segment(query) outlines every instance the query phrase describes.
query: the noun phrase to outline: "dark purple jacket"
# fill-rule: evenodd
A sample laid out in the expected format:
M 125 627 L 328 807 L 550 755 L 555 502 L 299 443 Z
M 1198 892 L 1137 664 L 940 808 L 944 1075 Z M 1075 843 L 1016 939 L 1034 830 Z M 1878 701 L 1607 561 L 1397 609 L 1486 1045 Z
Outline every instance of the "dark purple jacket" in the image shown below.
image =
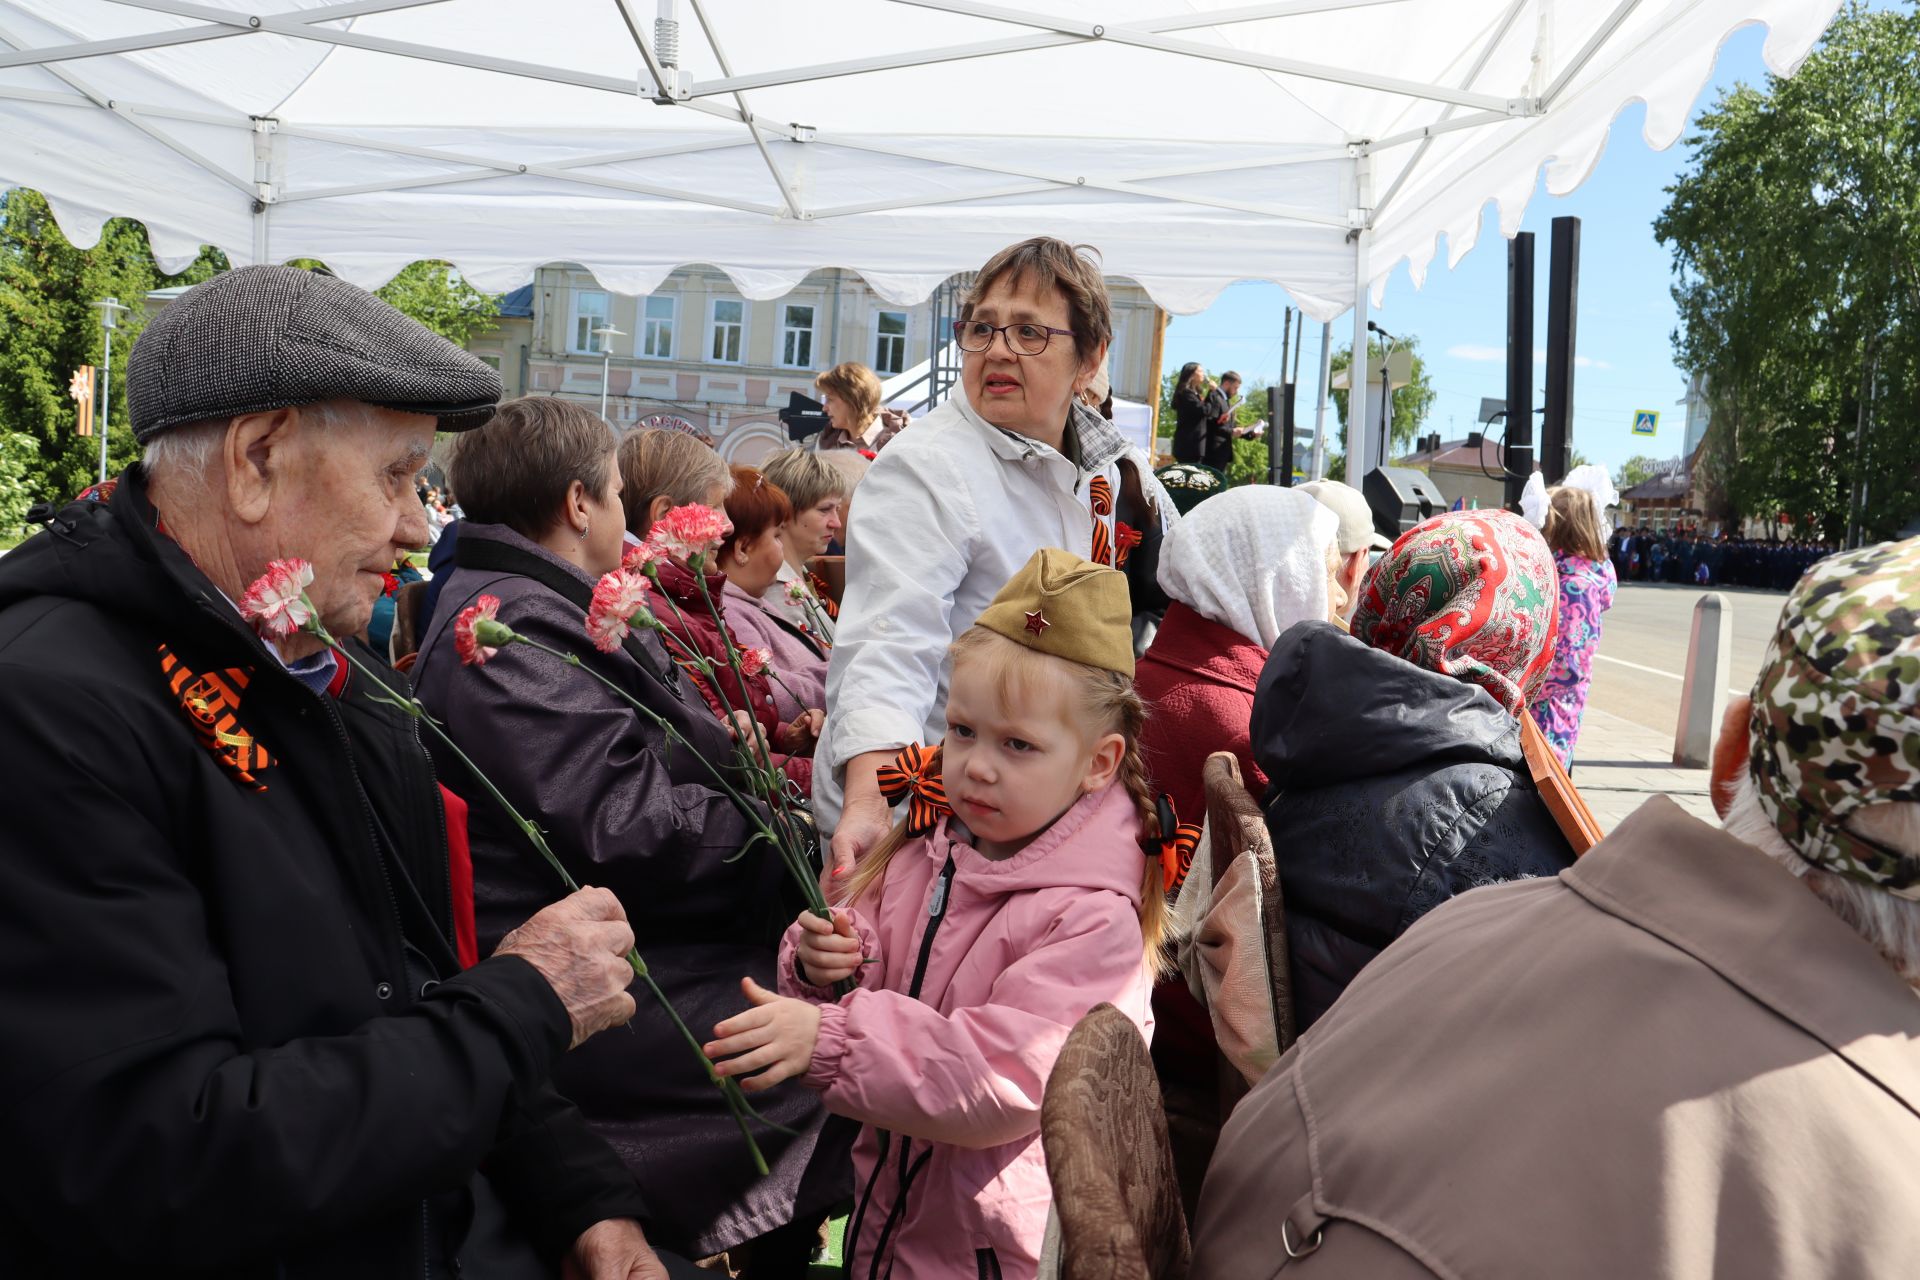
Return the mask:
M 499 619 L 527 637 L 579 657 L 655 710 L 711 761 L 730 757 L 727 732 L 647 633 L 609 655 L 594 650 L 584 630 L 584 609 L 532 575 L 472 563 L 521 561 L 583 600 L 592 583 L 582 572 L 500 525 L 462 522 L 459 566 L 450 573 L 412 675 L 421 700 L 509 800 L 540 827 L 578 882 L 612 889 L 623 901 L 653 975 L 697 1037 L 746 1006 L 738 985 L 744 974 L 773 989 L 778 935 L 800 909 L 777 855 L 761 844 L 740 857 L 748 823 L 688 750 L 663 751 L 664 735 L 592 676 L 525 646 L 509 646 L 480 668 L 459 665 L 452 622 L 482 592 L 500 597 Z M 733 1246 L 849 1193 L 850 1174 L 844 1160 L 805 1177 L 823 1118 L 816 1096 L 791 1082 L 755 1099 L 760 1111 L 799 1137 L 757 1126 L 755 1137 L 774 1167 L 770 1178 L 756 1179 L 742 1138 L 691 1052 L 642 988 L 634 989 L 640 1008 L 630 1028 L 603 1033 L 564 1058 L 554 1080 L 631 1166 L 649 1200 L 658 1243 L 698 1257 Z M 563 891 L 556 877 L 455 760 L 442 758 L 441 778 L 470 803 L 476 914 L 481 953 Z

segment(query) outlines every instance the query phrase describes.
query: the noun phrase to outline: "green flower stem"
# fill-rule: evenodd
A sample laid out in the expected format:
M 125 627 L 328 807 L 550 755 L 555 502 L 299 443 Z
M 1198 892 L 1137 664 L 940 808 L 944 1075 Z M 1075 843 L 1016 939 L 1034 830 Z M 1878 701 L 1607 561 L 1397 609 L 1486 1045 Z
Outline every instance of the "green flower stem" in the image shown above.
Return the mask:
M 704 602 L 717 625 L 739 690 L 744 698 L 750 698 L 741 656 L 721 613 L 706 584 L 702 565 L 693 569 L 693 575 Z M 770 800 L 796 851 L 801 843 L 793 826 L 795 820 L 786 805 L 784 793 L 776 786 L 772 786 Z M 776 775 L 770 760 L 769 750 L 757 720 L 749 707 L 748 714 L 753 727 L 753 739 L 761 754 L 760 764 L 771 780 Z M 822 900 L 822 905 L 815 913 L 824 919 L 832 919 Z M 813 881 L 812 868 L 807 866 L 803 878 Z
M 809 909 L 821 918 L 830 919 L 832 914 L 819 890 L 815 871 L 801 850 L 803 843 L 779 786 L 770 781 L 764 798 L 779 830 L 768 830 L 768 836 L 778 847 L 791 875 L 800 885 Z M 744 697 L 747 687 L 736 650 L 704 580 L 704 557 L 695 556 L 686 566 L 699 588 L 709 612 L 718 625 L 740 690 Z M 754 745 L 762 750 L 758 757 L 751 751 L 746 752 L 749 768 L 760 768 L 769 779 L 776 776 L 761 731 L 751 709 L 747 708 Z M 660 582 L 658 564 L 650 561 L 642 570 L 670 608 L 681 630 L 691 631 L 689 620 L 673 596 Z M 713 682 L 715 695 L 730 716 L 735 709 L 718 681 Z
M 516 633 L 514 641 L 546 654 L 591 676 L 641 714 L 673 742 L 685 747 L 690 755 L 698 761 L 739 810 L 767 840 L 786 852 L 781 840 L 781 834 L 733 784 L 724 771 L 709 761 L 665 719 L 612 680 L 584 663 L 577 655 L 556 649 Z M 809 880 L 808 908 L 822 912 L 826 906 L 816 883 Z
M 393 703 L 425 725 L 449 748 L 479 782 L 559 876 L 569 893 L 578 892 L 580 887 L 545 840 L 539 829 L 519 812 L 416 699 L 401 695 L 336 641 L 320 622 L 316 611 L 307 630 L 334 650 L 354 671 L 378 688 Z M 635 947 L 628 950 L 626 960 L 637 977 L 643 982 L 698 1058 L 708 1079 L 719 1088 L 747 1144 L 757 1174 L 766 1176 L 770 1169 L 747 1124 L 746 1113 L 751 1111 L 736 1081 L 716 1074 L 713 1064 L 650 974 L 650 969 Z

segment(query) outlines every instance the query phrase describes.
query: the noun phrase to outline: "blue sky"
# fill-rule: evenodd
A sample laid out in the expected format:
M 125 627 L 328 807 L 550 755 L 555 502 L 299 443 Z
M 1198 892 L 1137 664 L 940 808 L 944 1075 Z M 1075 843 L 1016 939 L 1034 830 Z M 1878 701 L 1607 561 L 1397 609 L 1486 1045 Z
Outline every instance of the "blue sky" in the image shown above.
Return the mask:
M 1605 153 L 1589 181 L 1564 198 L 1550 197 L 1540 185 L 1527 209 L 1522 230 L 1536 232 L 1536 346 L 1545 343 L 1550 221 L 1556 216 L 1579 216 L 1582 238 L 1573 447 L 1614 470 L 1636 453 L 1669 458 L 1682 450 L 1686 374 L 1675 365 L 1670 337 L 1677 317 L 1670 295 L 1671 257 L 1653 237 L 1652 222 L 1667 201 L 1664 191 L 1688 160 L 1684 140 L 1659 153 L 1643 142 L 1644 107 L 1636 103 L 1616 118 Z M 1499 233 L 1496 209 L 1488 205 L 1480 239 L 1455 270 L 1446 270 L 1444 247 L 1418 291 L 1402 265 L 1390 279 L 1384 306 L 1372 317 L 1396 336 L 1417 335 L 1436 397 L 1424 428 L 1454 439 L 1473 429 L 1481 397 L 1504 396 L 1507 243 Z M 1232 367 L 1260 386 L 1278 377 L 1285 291 L 1271 283 L 1231 285 L 1205 313 L 1172 319 L 1165 342 L 1166 369 L 1197 358 L 1214 374 Z M 1724 86 L 1765 83 L 1762 28 L 1748 27 L 1728 39 L 1694 111 L 1711 104 Z M 1302 419 L 1311 422 L 1320 328 L 1310 324 L 1301 354 Z M 1632 417 L 1639 408 L 1660 411 L 1658 435 L 1651 439 L 1631 435 Z M 1350 316 L 1332 326 L 1335 350 L 1351 339 Z M 1535 364 L 1536 406 L 1544 392 L 1544 363 Z M 1337 444 L 1338 421 L 1329 407 L 1330 442 Z

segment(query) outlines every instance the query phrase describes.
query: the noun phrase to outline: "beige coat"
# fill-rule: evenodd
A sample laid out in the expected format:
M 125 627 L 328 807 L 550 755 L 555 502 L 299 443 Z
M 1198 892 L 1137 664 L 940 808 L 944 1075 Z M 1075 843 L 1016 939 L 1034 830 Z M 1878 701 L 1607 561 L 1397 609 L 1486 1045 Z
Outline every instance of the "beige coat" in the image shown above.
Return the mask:
M 1920 1000 L 1867 945 L 1767 856 L 1655 798 L 1562 876 L 1474 890 L 1432 912 L 1369 966 L 1335 1006 L 1236 1109 L 1209 1173 L 1195 1229 L 1194 1280 L 1471 1278 L 1872 1278 L 1920 1275 Z

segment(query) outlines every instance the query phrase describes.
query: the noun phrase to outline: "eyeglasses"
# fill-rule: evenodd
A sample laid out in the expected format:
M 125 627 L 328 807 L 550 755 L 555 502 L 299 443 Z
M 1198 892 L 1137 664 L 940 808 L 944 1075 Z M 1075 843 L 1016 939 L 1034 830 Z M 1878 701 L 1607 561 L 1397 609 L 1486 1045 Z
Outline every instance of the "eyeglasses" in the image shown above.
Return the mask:
M 1046 350 L 1052 336 L 1073 336 L 1072 331 L 1029 323 L 1000 326 L 994 326 L 981 321 L 954 321 L 953 326 L 955 341 L 963 352 L 980 353 L 990 350 L 995 334 L 1003 335 L 1008 349 L 1016 355 L 1037 356 Z

